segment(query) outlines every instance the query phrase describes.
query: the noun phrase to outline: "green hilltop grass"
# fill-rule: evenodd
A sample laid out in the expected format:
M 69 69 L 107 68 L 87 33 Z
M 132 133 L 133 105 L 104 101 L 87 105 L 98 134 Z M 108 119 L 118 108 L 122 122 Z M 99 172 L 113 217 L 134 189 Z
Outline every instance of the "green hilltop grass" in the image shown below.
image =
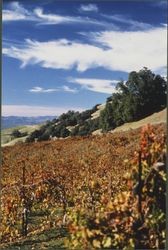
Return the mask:
M 23 126 L 19 126 L 12 128 L 5 129 L 1 130 L 1 146 L 10 146 L 16 144 L 18 142 L 25 142 L 25 141 L 27 137 L 27 136 L 22 137 L 13 139 L 11 135 L 12 131 L 16 129 L 20 131 L 22 133 L 27 132 L 28 134 L 28 135 L 34 131 L 35 130 L 40 128 L 42 126 L 40 125 L 27 125 Z

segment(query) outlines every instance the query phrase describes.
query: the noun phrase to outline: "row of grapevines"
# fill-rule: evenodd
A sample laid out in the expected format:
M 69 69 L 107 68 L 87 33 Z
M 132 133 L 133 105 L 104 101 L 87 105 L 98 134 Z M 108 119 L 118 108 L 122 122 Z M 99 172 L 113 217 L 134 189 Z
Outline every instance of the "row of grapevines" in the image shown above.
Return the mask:
M 108 200 L 103 195 L 98 197 L 99 204 L 96 210 L 89 210 L 85 207 L 73 209 L 69 213 L 69 230 L 70 236 L 67 245 L 72 249 L 80 248 L 85 249 L 92 249 L 96 248 L 101 249 L 163 249 L 165 246 L 165 208 L 166 178 L 165 153 L 166 153 L 165 134 L 157 134 L 157 133 L 152 126 L 148 125 L 142 129 L 139 150 L 135 151 L 133 160 L 127 163 L 131 169 L 131 172 L 125 175 L 126 187 L 125 191 L 121 192 L 117 195 Z M 93 196 L 98 196 L 98 183 L 96 182 L 92 187 Z

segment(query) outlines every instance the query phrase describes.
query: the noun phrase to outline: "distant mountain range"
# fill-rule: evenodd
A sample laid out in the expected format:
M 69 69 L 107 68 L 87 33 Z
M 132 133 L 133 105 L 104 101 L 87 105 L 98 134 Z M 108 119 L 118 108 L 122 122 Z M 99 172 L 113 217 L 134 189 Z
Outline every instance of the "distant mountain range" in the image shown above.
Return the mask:
M 34 125 L 42 123 L 48 120 L 51 120 L 57 117 L 55 116 L 45 116 L 31 117 L 27 117 L 11 116 L 2 116 L 1 119 L 1 129 L 12 128 L 12 127 L 28 125 Z

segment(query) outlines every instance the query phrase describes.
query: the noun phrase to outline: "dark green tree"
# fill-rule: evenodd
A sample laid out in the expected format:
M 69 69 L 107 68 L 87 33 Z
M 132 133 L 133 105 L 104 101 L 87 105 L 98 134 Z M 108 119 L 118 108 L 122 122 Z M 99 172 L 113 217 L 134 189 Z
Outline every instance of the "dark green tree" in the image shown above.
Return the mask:
M 111 103 L 107 102 L 107 103 L 104 110 L 101 111 L 100 116 L 99 125 L 102 129 L 103 133 L 105 131 L 107 131 L 114 128 L 115 127 L 114 118 L 114 111 L 113 111 Z
M 22 134 L 19 130 L 15 129 L 16 130 L 13 130 L 11 134 L 14 138 L 18 138 L 22 136 Z
M 133 71 L 129 74 L 128 81 L 124 82 L 122 81 L 118 83 L 116 88 L 118 93 L 114 93 L 107 101 L 105 109 L 101 112 L 100 119 L 100 125 L 103 131 L 107 131 L 116 127 L 126 122 L 136 121 L 145 117 L 161 110 L 166 107 L 166 82 L 164 78 L 159 75 L 156 75 L 149 70 L 146 67 L 138 72 Z
M 27 136 L 27 132 L 21 132 L 17 129 L 13 130 L 11 134 L 13 138 L 18 138 L 22 137 Z
M 130 95 L 130 108 L 131 110 L 133 105 L 136 105 L 136 108 L 134 108 L 134 113 L 135 111 L 137 115 L 132 118 L 139 119 L 143 118 L 166 107 L 166 82 L 164 78 L 159 75 L 156 75 L 146 68 L 146 67 L 144 68 L 138 72 L 132 71 L 129 75 L 128 81 L 126 83 L 126 87 L 128 88 Z
M 64 138 L 69 136 L 70 135 L 70 131 L 65 127 L 63 127 L 60 131 L 60 137 Z

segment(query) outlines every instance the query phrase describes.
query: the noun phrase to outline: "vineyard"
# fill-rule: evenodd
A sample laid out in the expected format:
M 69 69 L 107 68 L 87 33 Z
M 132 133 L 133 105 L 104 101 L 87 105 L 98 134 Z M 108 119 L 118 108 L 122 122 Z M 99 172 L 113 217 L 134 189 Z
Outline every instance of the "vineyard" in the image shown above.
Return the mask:
M 108 133 L 101 135 L 78 137 L 41 142 L 20 144 L 2 149 L 1 207 L 1 218 L 0 229 L 1 249 L 18 249 L 13 246 L 22 246 L 31 239 L 31 244 L 26 248 L 19 249 L 57 249 L 61 248 L 76 249 L 165 249 L 165 209 L 166 177 L 165 156 L 166 150 L 165 133 L 166 129 L 164 123 L 154 126 L 148 125 L 142 128 L 125 132 Z M 46 240 L 46 233 L 51 233 Z M 53 245 L 49 247 L 49 239 Z

